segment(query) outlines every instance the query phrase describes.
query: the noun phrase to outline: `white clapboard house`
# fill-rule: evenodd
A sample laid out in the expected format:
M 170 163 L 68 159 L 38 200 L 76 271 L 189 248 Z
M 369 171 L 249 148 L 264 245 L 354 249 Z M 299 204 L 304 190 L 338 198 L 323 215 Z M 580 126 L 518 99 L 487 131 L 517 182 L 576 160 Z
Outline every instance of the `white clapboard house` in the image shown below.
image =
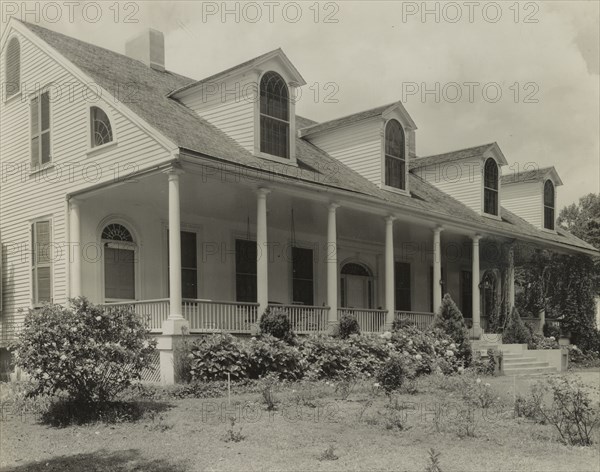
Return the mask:
M 163 34 L 151 29 L 127 43 L 124 55 L 12 18 L 1 37 L 1 134 L 0 233 L 2 240 L 2 341 L 4 346 L 18 329 L 27 310 L 47 302 L 62 303 L 81 294 L 97 304 L 132 304 L 159 338 L 159 347 L 168 361 L 173 339 L 186 326 L 192 334 L 220 331 L 249 334 L 268 305 L 287 311 L 298 333 L 330 330 L 343 312 L 356 316 L 363 331 L 380 332 L 400 315 L 426 327 L 445 292 L 450 294 L 472 326 L 473 337 L 479 337 L 500 296 L 514 304 L 513 245 L 518 241 L 561 252 L 598 254 L 593 247 L 555 226 L 557 189 L 562 183 L 554 167 L 501 175 L 507 161 L 498 144 L 492 143 L 426 157 L 417 155 L 417 127 L 402 103 L 396 102 L 321 123 L 296 115 L 294 99 L 306 81 L 280 48 L 199 81 L 165 69 Z

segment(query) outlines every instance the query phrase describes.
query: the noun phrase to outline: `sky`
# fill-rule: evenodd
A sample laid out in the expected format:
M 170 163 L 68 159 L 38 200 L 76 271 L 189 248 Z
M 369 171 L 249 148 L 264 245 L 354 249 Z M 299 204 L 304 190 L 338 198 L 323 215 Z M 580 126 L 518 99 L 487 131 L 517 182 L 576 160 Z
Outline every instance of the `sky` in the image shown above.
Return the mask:
M 75 2 L 71 8 L 64 2 L 55 2 L 60 11 L 35 2 L 2 2 L 2 27 L 6 24 L 8 11 L 23 19 L 118 52 L 125 52 L 125 42 L 149 27 L 164 32 L 167 69 L 199 80 L 280 46 L 307 82 L 296 105 L 296 113 L 319 122 L 401 100 L 417 125 L 417 155 L 424 156 L 496 141 L 510 164 L 502 170 L 505 174 L 526 168 L 555 166 L 565 185 L 558 188 L 558 208 L 577 201 L 584 194 L 600 191 L 600 1 L 589 1 L 408 2 L 392 1 L 288 2 L 284 1 L 246 2 L 112 2 Z

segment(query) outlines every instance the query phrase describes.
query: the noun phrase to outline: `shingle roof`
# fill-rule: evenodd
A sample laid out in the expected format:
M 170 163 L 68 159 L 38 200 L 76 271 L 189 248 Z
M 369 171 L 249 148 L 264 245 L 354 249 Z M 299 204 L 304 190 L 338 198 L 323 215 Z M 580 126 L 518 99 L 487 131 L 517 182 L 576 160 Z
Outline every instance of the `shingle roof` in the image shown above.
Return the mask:
M 555 185 L 559 186 L 563 184 L 554 166 L 549 166 L 549 167 L 530 169 L 532 170 L 525 170 L 517 173 L 511 172 L 505 175 L 502 175 L 501 180 L 502 185 L 506 185 L 524 182 L 539 182 L 544 180 L 550 175 Z
M 315 124 L 302 128 L 298 128 L 300 136 L 305 136 L 327 130 L 355 123 L 365 119 L 380 115 L 387 109 L 395 105 L 395 103 L 389 104 L 341 117 L 333 120 Z
M 432 165 L 437 165 L 467 158 L 476 157 L 481 157 L 484 152 L 497 145 L 495 142 L 481 145 L 445 153 L 417 158 L 412 160 L 409 164 L 411 170 Z
M 301 75 L 289 60 L 281 48 L 278 48 L 239 64 L 217 73 L 213 75 L 190 84 L 188 84 L 174 91 L 169 95 L 172 97 L 186 90 L 201 84 L 205 84 L 209 82 L 213 82 L 227 75 L 232 72 L 257 66 L 267 59 L 278 56 L 287 64 L 293 72 L 295 76 L 304 86 L 305 82 Z
M 29 29 L 105 89 L 114 90 L 114 84 L 133 83 L 137 85 L 136 100 L 124 104 L 140 117 L 177 145 L 184 152 L 197 153 L 224 161 L 255 168 L 265 169 L 265 161 L 251 154 L 224 133 L 176 100 L 168 98 L 169 93 L 196 81 L 168 71 L 157 71 L 136 60 L 103 48 L 89 44 L 33 24 L 21 22 Z M 561 230 L 555 234 L 541 231 L 505 209 L 501 211 L 502 221 L 481 216 L 452 197 L 413 174 L 409 174 L 409 186 L 412 198 L 382 189 L 305 139 L 296 138 L 296 156 L 300 172 L 298 179 L 371 197 L 405 209 L 411 209 L 472 224 L 491 232 L 508 232 L 516 237 L 523 236 L 589 250 L 592 246 Z M 286 177 L 297 174 L 297 167 L 279 164 L 271 171 Z M 481 152 L 494 144 L 420 159 L 416 162 L 435 157 L 454 155 L 462 156 L 477 149 Z M 313 121 L 297 116 L 297 129 L 313 127 L 317 124 Z M 391 105 L 385 105 L 362 113 L 378 114 Z M 354 114 L 351 119 L 358 119 Z

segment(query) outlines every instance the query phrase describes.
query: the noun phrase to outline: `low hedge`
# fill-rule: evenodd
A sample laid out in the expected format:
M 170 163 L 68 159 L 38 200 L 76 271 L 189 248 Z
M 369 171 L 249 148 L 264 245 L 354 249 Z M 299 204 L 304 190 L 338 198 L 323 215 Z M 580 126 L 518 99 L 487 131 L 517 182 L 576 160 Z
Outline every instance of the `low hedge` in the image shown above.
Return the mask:
M 401 359 L 416 376 L 433 372 L 448 373 L 455 372 L 463 365 L 457 354 L 460 348 L 446 334 L 439 330 L 421 331 L 413 326 L 407 326 L 393 333 L 375 334 L 354 334 L 345 339 L 323 335 L 313 335 L 295 339 L 292 345 L 267 334 L 247 341 L 228 334 L 217 334 L 204 337 L 194 343 L 189 353 L 192 379 L 205 381 L 226 380 L 228 372 L 232 380 L 257 379 L 271 373 L 277 373 L 281 379 L 297 380 L 308 374 L 311 378 L 332 379 L 347 376 L 350 372 L 357 375 L 375 376 L 392 357 Z

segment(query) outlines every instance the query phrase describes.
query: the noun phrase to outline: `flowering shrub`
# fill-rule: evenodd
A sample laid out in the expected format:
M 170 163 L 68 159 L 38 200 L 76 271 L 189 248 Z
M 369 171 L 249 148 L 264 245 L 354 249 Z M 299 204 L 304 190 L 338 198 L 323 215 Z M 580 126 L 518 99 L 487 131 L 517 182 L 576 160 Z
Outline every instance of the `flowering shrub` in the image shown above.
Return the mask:
M 339 324 L 339 334 L 340 338 L 345 339 L 354 334 L 360 334 L 360 327 L 356 317 L 347 314 L 343 314 L 340 319 Z
M 393 333 L 391 339 L 394 348 L 398 351 L 406 358 L 406 362 L 412 366 L 415 371 L 416 375 L 427 374 L 433 372 L 450 373 L 458 370 L 458 367 L 462 365 L 461 360 L 456 356 L 459 346 L 448 336 L 440 330 L 422 331 L 413 326 L 408 326 Z
M 261 317 L 259 324 L 261 334 L 265 334 L 270 335 L 288 342 L 292 342 L 294 338 L 294 335 L 288 314 L 283 309 L 273 308 L 269 307 Z
M 535 349 L 559 349 L 560 347 L 558 341 L 553 337 L 547 337 L 537 334 L 533 334 L 531 338 L 528 343 L 528 349 L 532 350 Z
M 104 403 L 129 386 L 132 380 L 140 378 L 141 371 L 150 364 L 150 356 L 157 343 L 149 338 L 149 331 L 144 327 L 143 320 L 129 308 L 119 307 L 108 310 L 90 303 L 84 298 L 70 299 L 71 307 L 67 308 L 60 305 L 46 305 L 39 310 L 29 312 L 25 319 L 23 329 L 19 336 L 16 347 L 16 363 L 27 372 L 36 385 L 35 392 L 50 394 L 64 391 L 75 401 L 87 402 L 98 401 Z
M 360 372 L 368 376 L 374 375 L 379 368 L 387 361 L 394 352 L 394 344 L 384 335 L 368 334 L 350 336 L 347 340 L 349 344 L 355 351 L 354 360 Z
M 471 345 L 466 325 L 462 314 L 448 293 L 443 298 L 441 306 L 435 316 L 433 326 L 442 331 L 454 341 L 456 347 L 453 351 L 454 355 L 462 361 L 465 366 L 470 366 L 472 355 Z
M 409 367 L 406 362 L 406 359 L 397 355 L 390 358 L 382 367 L 377 374 L 377 379 L 381 388 L 388 394 L 401 388 L 403 384 L 406 380 L 414 375 L 414 370 Z
M 568 350 L 569 356 L 569 367 L 596 367 L 600 366 L 600 356 L 592 352 L 584 352 L 576 345 L 574 344 L 563 347 Z
M 301 354 L 298 348 L 287 344 L 283 341 L 272 336 L 266 335 L 258 339 L 254 338 L 246 345 L 247 358 L 249 361 L 247 368 L 247 373 L 250 378 L 258 378 L 266 375 L 270 373 L 278 374 L 279 378 L 293 380 L 302 377 L 307 366 L 307 363 Z
M 552 404 L 548 406 L 540 403 L 538 413 L 544 420 L 555 427 L 564 443 L 574 445 L 589 446 L 593 444 L 593 432 L 600 424 L 600 405 L 591 398 L 597 397 L 598 389 L 593 387 L 586 388 L 576 379 L 563 377 L 548 379 L 546 384 L 552 395 Z
M 247 378 L 250 362 L 247 351 L 244 347 L 242 341 L 229 334 L 220 334 L 200 338 L 191 348 L 192 363 L 191 373 L 194 380 L 222 380 L 226 379 L 229 372 L 232 380 Z
M 320 379 L 327 378 L 335 378 L 343 372 L 349 369 L 350 364 L 357 350 L 353 348 L 351 344 L 340 339 L 325 335 L 316 335 L 307 337 L 299 341 L 299 347 L 307 363 L 314 372 L 315 376 Z

